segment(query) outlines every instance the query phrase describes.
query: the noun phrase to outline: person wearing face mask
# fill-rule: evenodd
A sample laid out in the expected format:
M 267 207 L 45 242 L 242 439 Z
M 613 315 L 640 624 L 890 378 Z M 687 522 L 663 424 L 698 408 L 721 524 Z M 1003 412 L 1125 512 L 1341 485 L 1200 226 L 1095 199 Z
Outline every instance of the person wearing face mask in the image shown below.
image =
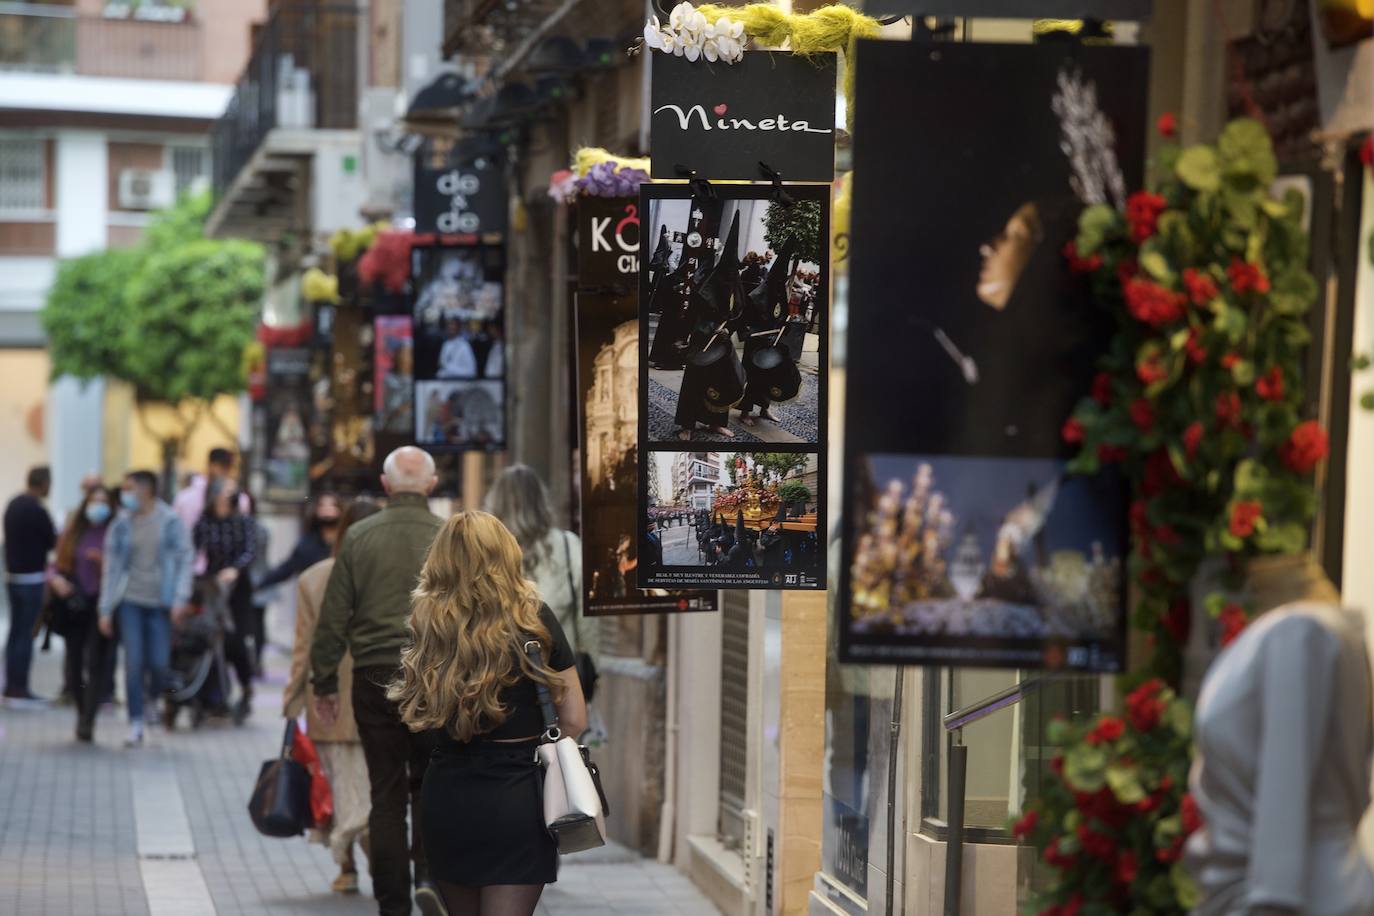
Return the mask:
M 341 513 L 341 504 L 338 496 L 331 491 L 319 494 L 308 508 L 304 521 L 305 531 L 286 560 L 274 567 L 255 583 L 257 590 L 264 590 L 287 581 L 319 562 L 331 556 L 338 532 Z
M 113 666 L 113 640 L 99 632 L 96 609 L 99 599 L 105 538 L 113 512 L 111 492 L 102 484 L 95 483 L 86 489 L 82 502 L 72 514 L 57 543 L 55 562 L 49 570 L 47 585 L 51 593 L 67 604 L 68 612 L 64 627 L 66 676 L 78 713 L 76 732 L 79 741 L 93 741 L 93 730 L 103 685 Z
M 145 672 L 150 675 L 155 696 L 166 687 L 170 662 L 172 618 L 183 616 L 191 596 L 194 553 L 187 530 L 171 507 L 157 498 L 157 477 L 152 471 L 140 470 L 125 476 L 119 497 L 123 510 L 107 528 L 98 608 L 100 632 L 109 639 L 114 635 L 116 618 L 124 647 L 127 702 L 130 727 L 126 747 L 140 747 L 144 741 Z

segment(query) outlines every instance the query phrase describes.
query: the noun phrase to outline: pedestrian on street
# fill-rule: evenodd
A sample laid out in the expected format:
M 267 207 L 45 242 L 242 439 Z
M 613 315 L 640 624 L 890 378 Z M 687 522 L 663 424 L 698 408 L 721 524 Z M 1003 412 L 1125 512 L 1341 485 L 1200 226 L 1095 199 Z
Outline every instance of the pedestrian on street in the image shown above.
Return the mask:
M 239 490 L 231 478 L 216 478 L 207 485 L 205 510 L 193 530 L 192 540 L 196 551 L 204 556 L 207 591 L 217 590 L 224 602 L 229 624 L 225 636 L 225 659 L 233 669 L 240 686 L 240 696 L 233 709 L 234 722 L 241 723 L 250 714 L 252 704 L 254 664 L 246 641 L 253 628 L 251 597 L 252 589 L 247 572 L 255 557 L 257 541 L 252 518 L 238 511 Z
M 188 532 L 172 508 L 157 498 L 157 477 L 152 471 L 140 470 L 126 475 L 119 497 L 123 508 L 107 531 L 98 610 L 100 631 L 107 639 L 114 636 L 116 621 L 125 651 L 126 696 L 130 728 L 125 746 L 140 747 L 144 741 L 145 673 L 150 677 L 154 698 L 166 688 L 170 662 L 172 617 L 181 618 L 191 596 L 194 553 Z
M 205 475 L 192 474 L 186 484 L 176 493 L 172 506 L 188 533 L 193 531 L 207 505 L 207 489 L 213 481 L 233 478 L 236 459 L 234 452 L 225 447 L 214 447 L 208 452 Z M 251 510 L 247 493 L 240 493 L 238 497 L 238 511 L 248 515 Z M 204 556 L 197 555 L 195 570 L 197 574 L 204 572 Z
M 252 493 L 245 488 L 244 493 L 248 498 L 250 519 L 255 541 L 255 556 L 249 570 L 251 583 L 253 587 L 251 599 L 251 629 L 247 635 L 251 637 L 254 675 L 259 679 L 263 677 L 262 657 L 267 642 L 266 613 L 271 594 L 270 590 L 258 590 L 257 584 L 267 577 L 269 571 L 268 560 L 270 545 L 270 532 L 257 513 L 258 501 Z
M 554 526 L 551 502 L 546 485 L 536 472 L 528 466 L 518 464 L 509 468 L 499 476 L 486 498 L 484 508 L 499 519 L 516 539 L 523 553 L 523 567 L 527 578 L 533 581 L 542 600 L 553 612 L 561 627 L 569 636 L 574 653 L 587 652 L 595 662 L 599 662 L 599 629 L 593 626 L 581 627 L 582 587 L 582 546 L 577 534 Z
M 39 699 L 30 691 L 29 675 L 33 651 L 34 625 L 42 608 L 48 557 L 56 542 L 56 532 L 52 519 L 43 503 L 50 491 L 51 477 L 48 466 L 35 466 L 28 471 L 25 491 L 15 496 L 8 504 L 3 517 L 4 551 L 7 574 L 7 590 L 10 612 L 9 630 L 5 650 L 5 684 L 3 696 L 6 700 L 25 702 Z
M 270 588 L 286 581 L 333 555 L 334 547 L 339 535 L 342 507 L 338 496 L 331 492 L 325 492 L 316 497 L 308 506 L 304 517 L 305 531 L 287 558 L 269 571 L 255 585 L 260 590 Z
M 388 498 L 386 509 L 353 525 L 340 546 L 326 589 L 310 654 L 316 713 L 327 728 L 340 719 L 339 667 L 345 652 L 351 653 L 355 667 L 351 690 L 354 715 L 367 764 L 371 795 L 369 867 L 381 916 L 407 916 L 411 911 L 412 859 L 415 901 L 426 916 L 444 914 L 443 903 L 429 877 L 421 830 L 420 791 L 433 744 L 425 734 L 413 734 L 403 723 L 395 703 L 386 697 L 386 686 L 397 677 L 410 614 L 410 597 L 441 520 L 429 511 L 427 498 L 437 482 L 433 458 L 424 450 L 409 445 L 393 451 L 385 460 L 381 481 Z M 411 836 L 406 842 L 407 808 L 410 812 Z
M 87 487 L 82 502 L 71 515 L 57 544 L 56 557 L 48 576 L 48 589 L 68 607 L 62 633 L 65 643 L 65 673 L 77 710 L 76 738 L 84 742 L 92 742 L 94 724 L 105 682 L 114 664 L 114 642 L 98 631 L 98 607 L 105 538 L 113 512 L 112 495 L 102 483 Z
M 388 694 L 415 733 L 439 730 L 438 746 L 424 781 L 420 820 L 432 868 L 451 916 L 532 916 L 545 885 L 557 879 L 558 853 L 544 822 L 536 749 L 544 729 L 536 682 L 550 687 L 563 733 L 577 735 L 587 728 L 587 716 L 572 650 L 555 616 L 525 577 L 519 545 L 502 523 L 489 513 L 471 510 L 451 517 L 437 536 L 415 590 L 410 643 L 401 657 L 401 677 Z M 532 639 L 542 647 L 542 667 L 537 667 L 523 648 Z
M 367 828 L 371 805 L 367 766 L 352 709 L 351 694 L 353 667 L 351 655 L 345 653 L 338 666 L 339 715 L 336 722 L 327 726 L 315 712 L 309 680 L 309 652 L 319 618 L 319 610 L 335 560 L 332 556 L 312 565 L 301 574 L 297 584 L 295 641 L 292 656 L 290 676 L 284 692 L 284 715 L 290 719 L 306 713 L 307 732 L 319 751 L 322 767 L 332 789 L 334 808 L 332 823 L 318 838 L 328 846 L 340 870 L 331 887 L 336 893 L 357 894 L 358 879 L 353 847 L 355 842 L 367 853 L 369 848 Z M 358 498 L 345 508 L 336 529 L 341 540 L 351 525 L 380 511 L 380 506 L 370 499 Z

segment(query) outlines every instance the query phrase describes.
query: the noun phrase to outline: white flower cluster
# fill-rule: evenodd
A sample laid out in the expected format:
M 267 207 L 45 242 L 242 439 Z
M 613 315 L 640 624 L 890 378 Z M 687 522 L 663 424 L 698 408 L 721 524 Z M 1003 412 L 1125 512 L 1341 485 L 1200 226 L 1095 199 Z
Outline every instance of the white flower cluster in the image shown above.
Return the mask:
M 682 2 L 673 8 L 666 28 L 661 27 L 656 16 L 651 16 L 644 29 L 644 41 L 648 47 L 694 61 L 703 58 L 711 62 L 719 61 L 732 64 L 742 59 L 745 41 L 742 22 L 723 16 L 710 23 L 691 3 Z

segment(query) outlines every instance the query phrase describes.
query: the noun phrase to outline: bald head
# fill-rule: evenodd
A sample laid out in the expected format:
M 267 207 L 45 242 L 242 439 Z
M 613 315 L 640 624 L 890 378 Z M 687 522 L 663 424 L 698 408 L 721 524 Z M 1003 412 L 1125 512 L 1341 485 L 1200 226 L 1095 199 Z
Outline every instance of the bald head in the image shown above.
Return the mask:
M 390 453 L 385 460 L 383 468 L 382 482 L 384 490 L 390 495 L 401 493 L 415 493 L 427 496 L 434 488 L 437 483 L 435 462 L 429 453 L 415 446 L 403 446 Z

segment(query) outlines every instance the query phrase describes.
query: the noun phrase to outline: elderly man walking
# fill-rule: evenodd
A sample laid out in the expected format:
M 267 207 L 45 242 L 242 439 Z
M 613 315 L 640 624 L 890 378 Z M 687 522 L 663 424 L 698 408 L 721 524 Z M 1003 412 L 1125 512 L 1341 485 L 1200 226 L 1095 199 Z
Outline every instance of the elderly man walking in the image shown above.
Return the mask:
M 355 660 L 351 698 L 369 775 L 372 806 L 369 821 L 369 866 L 381 916 L 411 914 L 411 859 L 414 863 L 415 901 L 426 916 L 446 913 L 440 895 L 429 880 L 420 827 L 420 790 L 431 747 L 424 735 L 411 733 L 401 720 L 396 705 L 386 698 L 386 685 L 398 674 L 401 650 L 407 639 L 410 597 L 429 548 L 443 521 L 429 511 L 427 498 L 437 482 L 433 457 L 417 447 L 405 446 L 387 456 L 381 481 L 388 498 L 386 509 L 351 525 L 341 545 L 326 590 L 310 652 L 316 712 L 328 727 L 338 717 L 338 666 L 347 649 Z M 412 837 L 407 845 L 406 822 L 409 803 Z

